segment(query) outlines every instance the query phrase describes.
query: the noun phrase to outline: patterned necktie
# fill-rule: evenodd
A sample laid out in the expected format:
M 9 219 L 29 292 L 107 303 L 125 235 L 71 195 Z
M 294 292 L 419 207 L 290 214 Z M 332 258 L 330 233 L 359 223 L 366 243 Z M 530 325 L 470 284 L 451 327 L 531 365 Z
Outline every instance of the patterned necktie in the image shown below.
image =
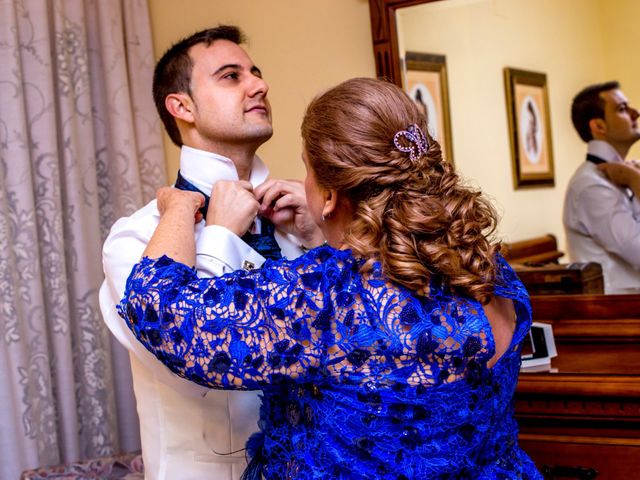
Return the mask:
M 249 245 L 266 259 L 278 260 L 282 257 L 280 248 L 274 237 L 275 227 L 267 218 L 260 218 L 261 232 L 256 234 L 248 232 L 240 238 Z M 184 178 L 178 170 L 177 178 L 174 185 L 177 189 L 202 193 L 205 198 L 204 206 L 199 210 L 205 218 L 209 204 L 210 197 Z

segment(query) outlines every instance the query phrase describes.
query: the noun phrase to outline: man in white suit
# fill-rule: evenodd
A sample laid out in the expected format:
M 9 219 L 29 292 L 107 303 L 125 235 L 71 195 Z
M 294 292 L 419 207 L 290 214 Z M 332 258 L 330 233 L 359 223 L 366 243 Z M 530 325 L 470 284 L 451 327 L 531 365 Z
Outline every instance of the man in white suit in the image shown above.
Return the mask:
M 574 262 L 596 262 L 602 265 L 605 293 L 626 293 L 636 291 L 640 288 L 640 199 L 634 190 L 637 186 L 637 166 L 626 158 L 633 144 L 640 140 L 640 113 L 630 104 L 617 81 L 588 86 L 575 96 L 572 105 L 572 121 L 581 139 L 587 143 L 587 158 L 574 173 L 567 187 L 564 204 L 563 221 L 566 233 L 569 258 Z
M 215 276 L 238 269 L 259 268 L 266 258 L 296 257 L 306 249 L 323 243 L 321 234 L 308 215 L 302 182 L 267 179 L 268 172 L 255 151 L 272 136 L 271 111 L 267 97 L 268 87 L 260 72 L 240 45 L 244 37 L 236 27 L 220 26 L 199 32 L 177 43 L 164 54 L 155 68 L 153 91 L 155 103 L 169 136 L 181 148 L 180 169 L 175 187 L 209 193 L 216 184 L 216 209 L 202 209 L 204 219 L 195 228 L 197 251 L 196 268 L 200 276 Z M 259 400 L 256 392 L 231 392 L 207 389 L 176 376 L 139 343 L 116 312 L 116 305 L 122 298 L 129 273 L 140 257 L 159 220 L 156 202 L 152 201 L 131 216 L 117 220 L 103 247 L 104 282 L 100 292 L 100 304 L 105 321 L 116 338 L 129 350 L 140 426 L 146 480 L 238 479 L 246 465 L 244 448 L 247 437 L 257 429 Z M 249 190 L 261 205 L 260 214 L 249 232 L 242 231 L 243 227 L 225 223 L 224 209 L 238 208 L 237 199 L 243 197 L 241 190 Z

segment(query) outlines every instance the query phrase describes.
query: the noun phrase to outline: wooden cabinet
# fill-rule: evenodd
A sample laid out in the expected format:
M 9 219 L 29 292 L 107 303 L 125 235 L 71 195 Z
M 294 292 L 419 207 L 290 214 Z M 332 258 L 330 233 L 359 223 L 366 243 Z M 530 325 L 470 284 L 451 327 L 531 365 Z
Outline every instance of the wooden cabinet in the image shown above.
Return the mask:
M 524 284 L 531 295 L 553 295 L 576 294 L 604 294 L 604 279 L 601 264 L 591 263 L 581 263 L 534 265 L 522 265 L 516 264 L 512 265 L 519 278 Z
M 547 371 L 521 373 L 516 395 L 516 413 L 520 426 L 520 444 L 527 451 L 548 479 L 596 479 L 601 480 L 640 479 L 640 295 L 563 295 L 532 297 L 534 320 L 552 324 L 558 352 Z

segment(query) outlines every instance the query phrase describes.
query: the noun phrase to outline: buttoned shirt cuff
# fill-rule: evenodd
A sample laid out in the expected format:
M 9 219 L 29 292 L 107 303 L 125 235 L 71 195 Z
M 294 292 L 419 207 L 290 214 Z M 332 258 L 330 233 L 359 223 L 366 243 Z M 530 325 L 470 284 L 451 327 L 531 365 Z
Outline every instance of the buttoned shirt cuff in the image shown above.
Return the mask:
M 250 270 L 261 267 L 266 259 L 262 256 L 238 236 L 226 228 L 216 225 L 205 227 L 197 240 L 196 249 L 196 266 L 199 276 L 216 276 L 231 272 L 239 269 Z

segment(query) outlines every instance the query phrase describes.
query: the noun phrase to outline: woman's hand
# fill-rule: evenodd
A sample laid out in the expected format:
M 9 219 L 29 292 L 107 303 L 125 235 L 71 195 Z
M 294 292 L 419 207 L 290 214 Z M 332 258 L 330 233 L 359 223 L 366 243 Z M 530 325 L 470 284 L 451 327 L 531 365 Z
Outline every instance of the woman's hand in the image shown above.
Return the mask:
M 305 248 L 311 248 L 321 245 L 325 239 L 318 225 L 314 222 L 308 209 L 305 191 L 303 182 L 295 180 L 285 180 L 269 179 L 255 189 L 255 197 L 260 203 L 260 213 L 263 217 L 267 218 L 280 230 L 295 236 L 300 240 Z
M 611 162 L 598 165 L 598 169 L 613 183 L 622 187 L 628 187 L 633 191 L 636 196 L 640 196 L 640 169 L 634 162 L 618 162 L 616 163 Z
M 203 218 L 200 208 L 204 205 L 204 196 L 197 192 L 179 190 L 173 187 L 162 187 L 157 190 L 156 196 L 157 200 L 157 207 L 161 216 L 165 214 L 168 209 L 182 209 L 187 214 L 192 213 L 195 223 L 199 223 Z
M 201 193 L 180 190 L 170 187 L 162 187 L 157 192 L 157 199 L 158 209 L 161 215 L 160 221 L 143 254 L 151 258 L 158 258 L 165 255 L 190 266 L 195 266 L 195 223 L 202 219 L 202 214 L 198 212 L 204 202 L 204 197 Z

